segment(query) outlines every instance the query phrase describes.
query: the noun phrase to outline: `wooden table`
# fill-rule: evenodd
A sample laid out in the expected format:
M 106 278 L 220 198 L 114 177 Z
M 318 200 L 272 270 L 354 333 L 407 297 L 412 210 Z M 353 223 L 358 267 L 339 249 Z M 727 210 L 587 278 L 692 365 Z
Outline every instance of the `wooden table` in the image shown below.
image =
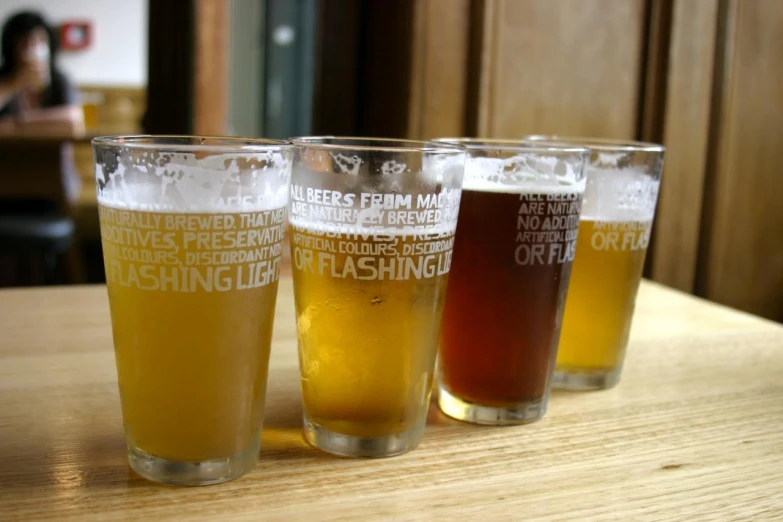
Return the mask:
M 0 135 L 0 175 L 4 176 L 3 183 L 8 186 L 13 180 L 11 187 L 6 186 L 0 193 L 8 197 L 27 197 L 55 200 L 67 207 L 73 206 L 73 212 L 80 238 L 99 238 L 97 204 L 94 173 L 92 162 L 91 140 L 103 134 L 95 132 L 70 134 L 15 131 L 14 134 Z M 82 178 L 82 189 L 79 193 L 75 202 L 63 199 L 62 174 L 64 170 L 75 167 Z M 73 161 L 62 154 L 64 144 L 72 144 Z M 25 176 L 17 176 L 21 172 Z
M 126 463 L 105 288 L 81 287 L 0 291 L 0 519 L 100 520 L 175 517 L 192 519 L 335 520 L 358 519 L 521 520 L 535 517 L 568 520 L 590 517 L 602 519 L 766 519 L 783 517 L 783 327 L 644 282 L 641 289 L 625 376 L 614 390 L 586 393 L 554 393 L 546 419 L 528 426 L 505 428 L 478 427 L 449 420 L 432 407 L 424 440 L 416 452 L 385 460 L 338 459 L 308 447 L 300 436 L 301 414 L 291 282 L 281 281 L 261 461 L 254 472 L 234 482 L 201 488 L 182 488 L 153 484 L 131 473 Z

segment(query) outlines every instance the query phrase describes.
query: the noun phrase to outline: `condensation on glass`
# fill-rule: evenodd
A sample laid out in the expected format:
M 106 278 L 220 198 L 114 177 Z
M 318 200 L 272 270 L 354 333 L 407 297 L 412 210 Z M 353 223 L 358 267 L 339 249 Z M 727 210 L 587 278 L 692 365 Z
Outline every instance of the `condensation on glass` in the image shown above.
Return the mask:
M 319 449 L 345 456 L 385 457 L 406 452 L 418 446 L 425 426 L 447 281 L 452 259 L 465 156 L 460 147 L 424 142 L 351 138 L 296 138 L 290 205 L 290 229 L 306 441 Z

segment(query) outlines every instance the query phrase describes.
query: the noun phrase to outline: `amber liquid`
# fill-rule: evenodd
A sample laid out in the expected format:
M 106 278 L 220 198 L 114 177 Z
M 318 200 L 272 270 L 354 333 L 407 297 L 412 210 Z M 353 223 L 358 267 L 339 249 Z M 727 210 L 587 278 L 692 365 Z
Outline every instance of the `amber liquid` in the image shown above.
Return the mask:
M 509 407 L 543 398 L 553 370 L 564 302 L 572 261 L 520 266 L 515 257 L 519 243 L 515 242 L 520 205 L 520 194 L 463 190 L 449 285 L 445 306 L 439 356 L 439 378 L 443 387 L 451 394 L 465 401 L 484 406 Z
M 581 222 L 576 254 L 563 323 L 562 333 L 557 360 L 557 370 L 567 372 L 592 372 L 609 373 L 619 369 L 622 364 L 630 330 L 637 292 L 642 273 L 652 222 L 648 221 L 627 221 L 623 222 L 586 219 Z
M 400 235 L 392 241 L 380 241 L 372 237 L 352 242 L 366 248 L 369 255 L 364 256 L 300 247 L 300 243 L 313 235 L 306 229 L 291 226 L 291 240 L 303 401 L 308 420 L 329 431 L 355 437 L 378 437 L 404 433 L 423 421 L 428 407 L 445 292 L 451 250 L 434 255 L 427 274 L 402 274 L 398 269 L 405 260 L 400 254 L 407 247 L 429 243 L 410 236 Z M 373 266 L 395 266 L 394 270 L 382 277 L 362 268 L 348 272 L 345 264 L 358 259 Z M 340 234 L 330 240 L 332 245 L 349 243 L 347 235 Z M 380 252 L 376 249 L 392 244 L 397 252 Z

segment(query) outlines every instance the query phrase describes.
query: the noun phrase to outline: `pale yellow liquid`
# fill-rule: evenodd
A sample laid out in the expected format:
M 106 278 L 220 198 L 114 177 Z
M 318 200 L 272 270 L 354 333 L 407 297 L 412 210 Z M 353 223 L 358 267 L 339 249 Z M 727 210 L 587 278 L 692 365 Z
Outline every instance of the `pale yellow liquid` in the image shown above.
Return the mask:
M 261 287 L 217 291 L 218 287 L 228 274 L 216 279 L 210 292 L 202 284 L 188 277 L 181 277 L 177 284 L 191 291 L 171 291 L 171 281 L 168 290 L 146 290 L 131 282 L 130 272 L 143 264 L 124 261 L 105 230 L 107 209 L 101 208 L 102 235 L 116 358 L 124 422 L 129 445 L 160 458 L 178 461 L 200 461 L 226 457 L 258 446 L 263 414 L 271 336 L 277 289 L 277 274 Z M 180 251 L 169 254 L 183 263 L 186 255 L 203 249 L 185 247 L 180 233 L 171 238 Z M 141 278 L 140 286 L 149 286 L 153 279 Z
M 426 417 L 431 386 L 447 278 L 446 274 L 418 279 L 398 280 L 363 280 L 333 277 L 331 262 L 323 274 L 318 273 L 317 260 L 313 271 L 296 266 L 301 258 L 294 236 L 291 240 L 304 406 L 309 420 L 330 431 L 356 437 L 379 437 L 405 432 Z M 346 254 L 334 253 L 335 273 L 343 274 Z M 398 247 L 414 242 L 410 236 L 400 236 Z M 371 245 L 384 243 L 370 238 L 361 242 Z M 372 257 L 390 259 L 392 254 Z M 333 241 L 345 240 L 346 236 L 342 235 Z
M 556 370 L 566 372 L 610 372 L 620 367 L 622 363 L 630 329 L 638 286 L 641 278 L 651 224 L 647 221 L 621 223 L 616 225 L 609 221 L 581 220 L 576 250 L 567 297 L 557 358 Z M 600 238 L 594 234 L 603 234 Z
M 98 104 L 92 103 L 83 103 L 82 105 L 85 127 L 88 129 L 93 129 L 98 125 L 99 121 L 99 114 L 100 108 Z

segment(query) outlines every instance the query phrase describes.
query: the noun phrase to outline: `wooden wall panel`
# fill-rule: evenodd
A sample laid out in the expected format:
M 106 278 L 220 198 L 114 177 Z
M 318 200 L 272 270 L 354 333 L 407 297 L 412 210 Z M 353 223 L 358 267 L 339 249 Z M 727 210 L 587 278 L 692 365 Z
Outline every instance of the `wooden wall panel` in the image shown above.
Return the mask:
M 485 0 L 480 92 L 478 108 L 478 135 L 511 138 L 530 133 L 551 133 L 626 138 L 634 138 L 637 130 L 643 62 L 643 44 L 646 32 L 646 2 L 642 0 Z
M 641 101 L 641 115 L 639 139 L 655 143 L 663 143 L 663 121 L 664 121 L 671 40 L 673 3 L 680 0 L 648 0 L 649 6 L 647 17 L 647 35 L 644 43 L 645 50 L 643 58 L 643 81 L 644 88 L 643 97 Z
M 668 54 L 668 70 L 664 113 L 663 141 L 667 149 L 650 262 L 650 277 L 659 282 L 689 292 L 694 290 L 702 212 L 702 199 L 707 158 L 717 24 L 718 0 L 674 0 Z M 652 135 L 645 139 L 658 139 Z
M 319 3 L 316 35 L 312 131 L 314 135 L 327 135 L 346 136 L 356 134 L 357 122 L 359 84 L 358 80 L 359 58 L 358 53 L 361 49 L 360 32 L 362 25 L 360 14 L 360 0 L 330 0 Z
M 204 135 L 222 135 L 226 133 L 228 121 L 229 40 L 230 14 L 230 0 L 195 0 L 194 77 L 193 133 Z
M 180 1 L 164 1 L 148 0 L 149 21 L 148 36 L 148 73 L 146 109 L 142 125 L 144 133 L 153 134 L 193 134 L 193 97 L 194 29 L 195 9 L 194 0 Z
M 414 5 L 413 17 L 414 39 L 411 60 L 412 73 L 407 136 L 416 139 L 428 139 L 440 137 L 465 135 L 466 93 L 468 74 L 469 44 L 471 5 L 470 0 L 418 0 Z
M 353 134 L 361 136 L 390 137 L 400 137 L 407 135 L 410 100 L 410 88 L 412 72 L 413 26 L 414 4 L 423 0 L 370 1 L 362 0 L 359 6 L 357 51 L 356 126 Z
M 783 320 L 783 174 L 783 68 L 781 64 L 783 44 L 783 3 L 779 0 L 721 0 L 725 10 L 725 41 L 722 57 L 720 85 L 717 91 L 713 132 L 715 132 L 713 162 L 708 166 L 699 275 L 696 291 L 710 299 L 777 320 Z

